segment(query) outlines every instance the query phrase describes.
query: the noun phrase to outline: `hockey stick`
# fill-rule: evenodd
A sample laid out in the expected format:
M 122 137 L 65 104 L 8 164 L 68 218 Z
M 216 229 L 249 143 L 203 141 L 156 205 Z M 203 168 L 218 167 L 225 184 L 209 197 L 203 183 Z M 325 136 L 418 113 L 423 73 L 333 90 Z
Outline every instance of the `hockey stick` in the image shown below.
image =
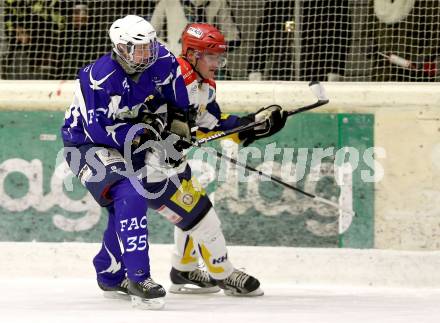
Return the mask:
M 289 116 L 300 113 L 306 111 L 311 110 L 326 104 L 329 103 L 329 99 L 327 97 L 323 86 L 317 81 L 313 81 L 309 83 L 309 87 L 314 95 L 319 100 L 314 103 L 291 111 L 288 111 L 287 115 Z M 226 130 L 198 140 L 193 143 L 194 146 L 200 146 L 208 142 L 222 138 L 229 135 L 242 132 L 253 128 L 266 122 L 266 119 L 258 122 L 253 122 L 246 125 L 237 127 L 229 130 Z
M 288 116 L 289 116 L 300 113 L 306 111 L 314 109 L 321 106 L 329 103 L 329 100 L 325 92 L 325 88 L 321 85 L 319 81 L 313 81 L 309 83 L 309 87 L 315 96 L 315 97 L 319 100 L 314 103 L 288 112 Z
M 238 166 L 254 172 L 271 180 L 285 187 L 293 190 L 317 201 L 335 208 L 350 215 L 355 216 L 355 213 L 351 210 L 343 208 L 336 203 L 327 199 L 320 197 L 289 184 L 283 181 L 279 178 L 262 172 L 253 167 L 244 164 L 217 151 L 214 152 L 217 157 L 226 159 L 228 161 Z M 329 102 L 323 87 L 318 81 L 313 81 L 308 84 L 311 90 L 318 100 L 314 103 L 288 112 L 288 116 L 296 114 L 316 108 L 326 104 Z M 193 143 L 187 143 L 193 147 L 199 147 L 210 154 L 214 154 L 211 150 L 205 149 L 199 146 L 205 143 L 211 141 L 227 136 L 234 133 L 238 133 L 252 128 L 265 122 L 265 120 L 251 123 L 250 124 L 225 131 L 219 133 L 199 140 Z
M 227 156 L 215 150 L 216 157 L 223 158 L 232 163 L 236 165 L 244 168 L 251 171 L 255 172 L 261 176 L 263 176 L 285 187 L 293 190 L 304 195 L 324 204 L 331 206 L 343 212 L 352 216 L 355 216 L 355 212 L 344 208 L 332 201 L 315 195 L 285 182 L 279 178 L 262 172 L 253 167 L 247 165 L 242 163 L 237 160 Z M 201 147 L 199 148 L 208 153 L 214 154 L 215 153 L 211 150 Z

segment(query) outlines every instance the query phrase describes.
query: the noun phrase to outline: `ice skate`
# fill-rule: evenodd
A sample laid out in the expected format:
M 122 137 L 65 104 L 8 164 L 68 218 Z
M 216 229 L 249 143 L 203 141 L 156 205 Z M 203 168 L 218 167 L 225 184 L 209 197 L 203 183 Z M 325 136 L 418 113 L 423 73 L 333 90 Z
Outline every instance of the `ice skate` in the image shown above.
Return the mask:
M 220 289 L 217 285 L 217 282 L 211 278 L 206 270 L 202 270 L 198 268 L 192 271 L 179 271 L 173 267 L 170 273 L 170 277 L 172 284 L 169 290 L 171 293 L 180 294 L 196 294 L 215 293 L 220 291 Z
M 155 310 L 161 309 L 165 306 L 164 298 L 166 294 L 165 289 L 160 285 L 155 282 L 150 278 L 148 278 L 143 281 L 139 282 L 135 282 L 131 280 L 128 280 L 128 291 L 131 297 L 132 306 L 138 308 L 142 309 Z
M 118 284 L 114 286 L 108 286 L 98 281 L 98 285 L 103 291 L 103 293 L 104 297 L 112 299 L 124 299 L 128 300 L 130 299 L 128 291 L 128 278 L 126 278 Z
M 225 294 L 229 296 L 244 296 L 248 297 L 255 296 L 260 296 L 264 295 L 264 291 L 259 288 L 260 284 L 258 280 L 252 276 L 245 273 L 245 272 L 235 269 L 230 276 L 223 280 L 218 280 L 218 285 L 223 289 Z

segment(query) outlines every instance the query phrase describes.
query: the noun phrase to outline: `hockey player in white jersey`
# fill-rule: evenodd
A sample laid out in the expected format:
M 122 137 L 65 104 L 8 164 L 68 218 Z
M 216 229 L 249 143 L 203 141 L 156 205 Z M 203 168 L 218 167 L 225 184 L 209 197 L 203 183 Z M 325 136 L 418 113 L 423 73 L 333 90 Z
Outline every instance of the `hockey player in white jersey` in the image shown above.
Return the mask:
M 226 66 L 226 45 L 224 37 L 218 29 L 211 25 L 194 23 L 187 26 L 182 35 L 182 55 L 178 59 L 191 103 L 195 110 L 193 123 L 198 129 L 198 135 L 230 129 L 256 121 L 267 120 L 261 125 L 248 131 L 237 134 L 233 139 L 248 145 L 256 139 L 270 136 L 283 128 L 288 115 L 278 107 L 264 108 L 247 116 L 223 115 L 216 101 L 216 87 L 214 79 L 217 69 Z M 202 220 L 190 230 L 182 230 L 179 226 L 175 226 L 175 245 L 170 276 L 172 282 L 170 293 L 213 293 L 223 289 L 226 295 L 237 296 L 262 296 L 263 292 L 257 279 L 234 267 L 228 257 L 225 239 L 222 232 L 219 219 L 215 211 L 211 206 Z M 199 259 L 203 260 L 207 270 L 203 270 L 198 267 Z M 208 199 L 206 194 L 203 199 Z

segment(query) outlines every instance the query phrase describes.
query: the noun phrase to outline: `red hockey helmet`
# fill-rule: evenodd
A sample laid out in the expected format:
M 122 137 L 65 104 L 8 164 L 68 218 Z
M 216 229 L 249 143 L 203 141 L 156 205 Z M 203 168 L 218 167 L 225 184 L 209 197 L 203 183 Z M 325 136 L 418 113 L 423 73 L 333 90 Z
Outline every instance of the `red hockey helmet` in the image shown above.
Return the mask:
M 209 24 L 201 23 L 193 23 L 188 25 L 185 29 L 182 34 L 182 55 L 186 57 L 188 49 L 193 49 L 201 52 L 218 53 L 220 54 L 225 52 L 227 47 L 223 34 L 215 27 Z

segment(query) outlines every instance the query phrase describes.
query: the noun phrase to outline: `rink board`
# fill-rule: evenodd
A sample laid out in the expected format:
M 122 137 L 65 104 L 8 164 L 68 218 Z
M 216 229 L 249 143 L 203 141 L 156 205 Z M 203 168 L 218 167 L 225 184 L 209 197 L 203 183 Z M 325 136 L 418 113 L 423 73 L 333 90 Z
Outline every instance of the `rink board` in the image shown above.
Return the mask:
M 227 176 L 218 177 L 220 161 L 209 159 L 199 160 L 200 152 L 194 151 L 191 163 L 203 166 L 204 172 L 200 182 L 206 185 L 222 221 L 226 238 L 229 244 L 316 247 L 353 247 L 368 248 L 374 246 L 374 183 L 361 180 L 362 172 L 374 173 L 370 165 L 366 164 L 362 158 L 366 149 L 374 146 L 374 116 L 370 114 L 339 114 L 305 113 L 290 119 L 281 133 L 253 145 L 262 156 L 248 159 L 249 165 L 261 167 L 267 146 L 276 142 L 276 148 L 281 148 L 281 152 L 275 156 L 275 161 L 291 170 L 297 167 L 304 170 L 304 174 L 295 185 L 309 192 L 338 202 L 342 197 L 357 214 L 354 219 L 341 218 L 338 211 L 314 202 L 310 199 L 282 188 L 270 182 L 255 182 L 239 183 L 237 170 L 226 168 Z M 62 188 L 63 180 L 56 159 L 62 145 L 59 136 L 59 129 L 64 114 L 60 112 L 36 111 L 32 112 L 0 111 L 0 143 L 2 147 L 0 154 L 0 241 L 99 241 L 106 224 L 106 216 L 76 180 L 72 180 L 74 191 L 68 192 Z M 337 186 L 335 179 L 335 155 L 343 147 L 354 147 L 359 154 L 360 162 L 350 175 L 344 179 L 344 186 Z M 172 239 L 172 225 L 152 211 L 149 216 L 150 241 L 154 243 L 170 243 Z M 331 149 L 336 153 L 324 159 L 322 165 L 311 167 L 312 158 L 316 152 L 313 148 Z M 218 143 L 213 146 L 228 154 L 234 154 L 239 147 L 224 143 L 220 147 Z M 302 158 L 298 154 L 298 148 L 302 148 Z M 275 166 L 274 174 L 280 171 Z M 289 156 L 289 149 L 294 151 Z

